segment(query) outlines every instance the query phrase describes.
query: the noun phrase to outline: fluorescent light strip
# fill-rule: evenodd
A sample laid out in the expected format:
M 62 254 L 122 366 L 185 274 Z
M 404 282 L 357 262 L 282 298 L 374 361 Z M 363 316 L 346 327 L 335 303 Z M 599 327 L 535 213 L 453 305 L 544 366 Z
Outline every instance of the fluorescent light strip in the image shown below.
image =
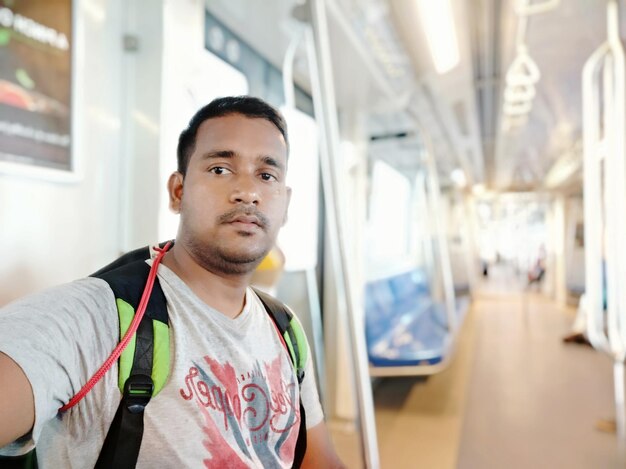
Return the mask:
M 462 169 L 458 168 L 455 168 L 455 169 L 451 171 L 450 176 L 451 181 L 459 188 L 463 188 L 467 186 L 467 181 L 465 173 Z
M 422 25 L 434 63 L 436 71 L 440 74 L 446 73 L 455 67 L 459 63 L 460 59 L 457 37 L 450 0 L 417 0 L 420 11 L 420 17 Z

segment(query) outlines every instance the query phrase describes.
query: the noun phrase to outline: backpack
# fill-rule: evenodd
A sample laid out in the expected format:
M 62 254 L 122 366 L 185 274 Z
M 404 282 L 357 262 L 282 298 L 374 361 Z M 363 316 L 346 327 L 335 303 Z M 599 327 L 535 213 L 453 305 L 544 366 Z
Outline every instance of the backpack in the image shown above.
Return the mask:
M 144 247 L 130 252 L 91 275 L 107 282 L 114 294 L 120 322 L 120 338 L 124 338 L 147 291 L 145 313 L 127 343 L 119 353 L 118 384 L 123 397 L 107 434 L 95 469 L 116 469 L 135 468 L 143 434 L 143 413 L 150 400 L 157 395 L 166 383 L 169 371 L 169 336 L 167 304 L 156 274 L 156 265 L 153 270 L 144 260 L 151 258 L 151 247 Z M 253 289 L 273 321 L 284 345 L 288 351 L 300 386 L 303 380 L 308 351 L 306 339 L 300 324 L 285 305 L 257 289 Z M 92 378 L 60 411 L 68 410 L 82 399 L 118 358 L 115 351 Z M 300 426 L 295 450 L 293 467 L 300 467 L 306 451 L 306 424 L 304 407 L 300 395 Z M 37 468 L 37 463 L 34 450 L 23 457 L 21 465 L 14 467 Z M 161 257 L 173 242 L 160 244 L 158 249 Z M 161 261 L 158 256 L 152 263 L 157 265 Z

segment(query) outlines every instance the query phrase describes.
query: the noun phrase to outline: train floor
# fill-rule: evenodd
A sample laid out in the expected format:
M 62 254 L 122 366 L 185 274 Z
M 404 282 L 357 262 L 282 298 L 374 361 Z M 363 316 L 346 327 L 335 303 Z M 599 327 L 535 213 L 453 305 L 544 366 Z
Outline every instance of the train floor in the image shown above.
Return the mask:
M 460 335 L 454 359 L 448 368 L 439 374 L 430 377 L 387 378 L 375 384 L 374 397 L 381 468 L 484 469 L 551 468 L 585 469 L 626 467 L 624 463 L 619 463 L 616 436 L 610 425 L 614 418 L 612 363 L 609 357 L 585 345 L 564 343 L 562 339 L 569 331 L 576 311 L 571 307 L 559 307 L 547 295 L 535 290 L 529 290 L 511 268 L 504 265 L 491 269 L 488 279 L 482 280 L 475 292 L 475 298 Z M 363 467 L 357 449 L 348 447 L 335 439 L 339 452 L 349 468 Z

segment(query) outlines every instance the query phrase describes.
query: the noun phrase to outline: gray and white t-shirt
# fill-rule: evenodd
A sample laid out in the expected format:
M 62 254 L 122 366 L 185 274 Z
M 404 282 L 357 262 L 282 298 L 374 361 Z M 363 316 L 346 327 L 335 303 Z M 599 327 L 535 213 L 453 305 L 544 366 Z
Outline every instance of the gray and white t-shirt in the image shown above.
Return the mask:
M 167 267 L 160 265 L 158 275 L 167 300 L 170 324 L 170 374 L 164 388 L 147 406 L 144 417 L 144 434 L 138 462 L 138 468 L 171 467 L 291 467 L 299 427 L 299 388 L 289 356 L 270 317 L 252 290 L 248 289 L 244 311 L 233 320 L 206 305 Z M 87 278 L 21 299 L 0 310 L 0 350 L 19 364 L 29 378 L 34 391 L 36 415 L 33 432 L 24 439 L 0 450 L 0 455 L 20 454 L 36 445 L 40 468 L 92 468 L 95 463 L 120 400 L 117 363 L 78 405 L 63 414 L 57 412 L 88 380 L 114 349 L 119 339 L 118 318 L 111 289 L 101 279 Z M 301 391 L 308 429 L 324 419 L 315 384 L 310 353 Z

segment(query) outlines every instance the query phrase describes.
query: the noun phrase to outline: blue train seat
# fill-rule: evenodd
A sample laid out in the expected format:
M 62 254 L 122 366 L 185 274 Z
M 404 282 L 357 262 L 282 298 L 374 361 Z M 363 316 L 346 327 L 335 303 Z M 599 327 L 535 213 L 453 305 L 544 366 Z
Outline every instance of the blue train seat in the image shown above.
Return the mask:
M 448 327 L 445 306 L 432 300 L 426 274 L 422 269 L 415 269 L 401 274 L 368 282 L 365 287 L 365 318 L 367 346 L 370 364 L 374 367 L 401 367 L 435 365 L 443 361 L 451 350 L 454 337 Z M 467 299 L 459 299 L 457 303 L 457 312 L 460 322 L 468 304 Z

